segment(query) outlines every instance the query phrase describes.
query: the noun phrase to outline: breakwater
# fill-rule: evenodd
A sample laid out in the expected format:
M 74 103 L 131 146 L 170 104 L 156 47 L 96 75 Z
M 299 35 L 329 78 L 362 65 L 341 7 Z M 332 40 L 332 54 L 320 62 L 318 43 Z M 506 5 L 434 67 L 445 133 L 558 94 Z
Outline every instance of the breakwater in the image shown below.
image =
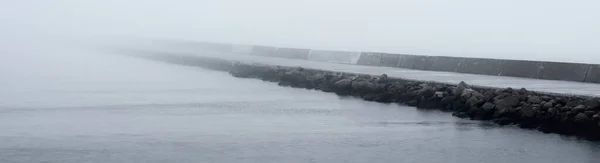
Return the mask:
M 570 81 L 592 83 L 600 83 L 600 64 L 575 63 L 502 59 L 459 57 L 417 55 L 411 54 L 399 54 L 372 52 L 360 52 L 338 51 L 308 49 L 254 45 L 245 45 L 221 43 L 195 42 L 181 42 L 174 41 L 165 43 L 173 47 L 180 49 L 192 48 L 198 51 L 206 52 L 251 55 L 316 61 L 336 63 L 399 68 L 429 71 L 451 72 L 495 76 L 499 76 L 553 80 Z
M 286 86 L 298 88 L 311 89 L 334 93 L 343 96 L 352 96 L 369 101 L 388 103 L 396 103 L 416 107 L 420 109 L 437 109 L 451 113 L 457 117 L 489 121 L 502 125 L 516 125 L 523 128 L 534 129 L 548 133 L 556 133 L 566 135 L 573 135 L 593 140 L 600 140 L 600 99 L 594 97 L 554 94 L 531 91 L 524 88 L 517 89 L 509 88 L 496 88 L 473 86 L 463 82 L 459 84 L 452 84 L 428 81 L 421 81 L 389 77 L 384 74 L 376 76 L 363 74 L 334 72 L 307 68 L 278 66 L 244 63 L 210 57 L 188 56 L 176 56 L 158 53 L 151 55 L 143 55 L 144 58 L 178 64 L 202 67 L 210 69 L 229 72 L 233 77 L 248 78 L 253 78 L 276 83 L 281 86 Z

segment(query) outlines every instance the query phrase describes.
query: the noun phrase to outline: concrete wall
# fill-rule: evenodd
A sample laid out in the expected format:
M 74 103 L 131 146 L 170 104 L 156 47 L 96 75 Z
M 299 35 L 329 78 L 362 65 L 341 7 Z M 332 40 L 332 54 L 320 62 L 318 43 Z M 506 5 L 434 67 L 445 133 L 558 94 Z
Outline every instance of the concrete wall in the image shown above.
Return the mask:
M 500 74 L 500 68 L 503 60 L 493 59 L 469 58 L 465 58 L 464 62 L 460 64 L 460 67 L 458 68 L 458 72 L 463 73 L 476 74 L 489 75 L 493 75 L 495 76 Z
M 232 48 L 232 52 L 236 54 L 251 54 L 253 50 L 253 46 L 247 45 L 233 45 Z
M 581 82 L 585 81 L 588 70 L 590 66 L 589 64 L 567 63 L 551 62 L 543 62 L 542 67 L 541 73 L 539 77 L 540 79 L 557 80 L 576 81 Z
M 310 50 L 309 49 L 305 49 L 287 48 L 277 48 L 275 52 L 275 55 L 278 57 L 286 58 L 291 59 L 299 59 L 308 60 L 308 56 L 310 52 Z
M 250 54 L 255 55 L 262 56 L 277 57 L 275 52 L 276 52 L 277 47 L 261 46 L 253 46 L 252 49 L 252 53 Z
M 357 62 L 357 65 L 377 66 L 380 66 L 381 64 L 381 60 L 382 56 L 380 53 L 376 53 L 362 52 Z
M 233 45 L 229 44 L 197 42 L 173 43 L 167 42 L 166 45 L 184 49 L 189 48 L 195 51 L 201 50 L 208 52 L 223 52 L 241 54 L 247 54 L 263 56 L 319 61 L 335 63 L 353 64 L 371 66 L 397 67 L 401 68 L 421 70 L 453 72 L 487 75 L 532 78 L 550 80 L 559 80 L 594 83 L 600 83 L 600 65 L 573 63 L 547 62 L 537 61 L 510 60 L 454 57 L 413 55 L 367 52 L 353 52 L 284 48 L 265 46 Z
M 466 58 L 448 57 L 440 56 L 436 56 L 434 57 L 433 58 L 433 65 L 431 66 L 429 70 L 436 71 L 442 71 L 453 72 L 457 72 L 462 62 L 463 63 L 465 59 Z
M 500 68 L 500 76 L 520 77 L 529 78 L 538 78 L 540 74 L 541 70 L 542 62 L 533 61 L 511 60 L 504 60 L 502 61 L 502 65 Z
M 360 54 L 359 52 L 353 52 L 337 51 L 317 50 L 311 50 L 308 57 L 308 60 L 318 61 L 336 63 L 352 64 L 356 64 L 356 60 L 357 61 Z
M 399 63 L 401 55 L 394 54 L 380 53 L 375 53 L 373 54 L 377 54 L 381 55 L 381 60 L 380 65 L 386 67 L 396 67 L 400 64 Z
M 596 83 L 600 83 L 600 65 L 590 65 L 586 76 L 585 82 Z

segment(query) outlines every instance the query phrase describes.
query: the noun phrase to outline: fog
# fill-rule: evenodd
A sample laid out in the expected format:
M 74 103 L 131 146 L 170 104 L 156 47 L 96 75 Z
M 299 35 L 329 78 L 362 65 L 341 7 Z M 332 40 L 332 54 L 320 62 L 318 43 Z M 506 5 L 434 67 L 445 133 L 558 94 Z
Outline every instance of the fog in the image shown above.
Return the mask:
M 599 63 L 600 39 L 600 13 L 597 9 L 600 2 L 593 0 L 576 0 L 572 1 L 556 0 L 504 0 L 500 1 L 458 0 L 451 1 L 441 0 L 368 0 L 238 0 L 105 0 L 101 1 L 57 0 L 48 1 L 34 0 L 1 0 L 0 5 L 0 37 L 5 47 L 28 44 L 41 38 L 95 39 L 100 38 L 127 37 L 162 39 L 192 40 L 334 50 L 367 51 L 432 55 L 461 56 Z

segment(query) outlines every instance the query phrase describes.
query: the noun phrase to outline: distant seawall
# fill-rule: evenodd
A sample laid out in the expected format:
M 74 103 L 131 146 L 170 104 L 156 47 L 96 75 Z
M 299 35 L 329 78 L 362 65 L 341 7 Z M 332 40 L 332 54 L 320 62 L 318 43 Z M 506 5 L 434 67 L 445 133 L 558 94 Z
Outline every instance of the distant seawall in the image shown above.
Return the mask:
M 600 98 L 585 96 L 563 95 L 532 91 L 524 89 L 498 88 L 472 86 L 462 82 L 458 84 L 451 84 L 432 81 L 422 81 L 399 78 L 393 78 L 386 75 L 377 75 L 337 72 L 316 69 L 245 63 L 214 57 L 185 55 L 157 52 L 140 52 L 132 56 L 171 63 L 192 66 L 227 72 L 236 77 L 245 78 L 254 78 L 266 81 L 279 83 L 277 85 L 317 90 L 334 93 L 343 96 L 351 96 L 370 101 L 386 103 L 396 103 L 416 107 L 422 109 L 436 109 L 448 112 L 457 117 L 478 120 L 490 121 L 502 125 L 516 125 L 520 127 L 534 129 L 548 133 L 556 133 L 566 135 L 573 135 L 592 140 L 600 140 Z
M 526 78 L 594 83 L 600 83 L 600 64 L 571 63 L 561 62 L 537 61 L 517 60 L 461 57 L 433 56 L 402 54 L 396 54 L 372 52 L 356 52 L 306 49 L 252 45 L 246 45 L 215 43 L 197 42 L 173 43 L 168 44 L 181 46 L 194 47 L 199 50 L 221 53 L 231 53 L 272 57 L 307 60 L 345 64 L 353 64 L 367 66 L 395 67 L 399 68 L 429 71 L 436 71 L 472 74 Z

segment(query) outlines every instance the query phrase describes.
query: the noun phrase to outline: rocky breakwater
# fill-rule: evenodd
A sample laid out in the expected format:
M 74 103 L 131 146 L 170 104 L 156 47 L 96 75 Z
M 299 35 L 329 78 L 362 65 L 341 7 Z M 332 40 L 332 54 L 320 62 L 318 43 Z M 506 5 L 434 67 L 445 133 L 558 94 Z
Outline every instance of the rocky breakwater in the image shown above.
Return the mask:
M 346 96 L 354 96 L 365 100 L 386 103 L 397 103 L 416 107 L 420 109 L 438 109 L 449 112 L 458 117 L 479 120 L 491 121 L 501 125 L 516 125 L 523 128 L 536 129 L 543 132 L 571 135 L 594 140 L 600 140 L 600 99 L 591 97 L 561 95 L 529 91 L 523 88 L 519 89 L 505 88 L 492 88 L 471 86 L 463 82 L 457 85 L 442 83 L 410 80 L 398 78 L 391 78 L 384 74 L 379 76 L 360 74 L 333 72 L 295 67 L 286 67 L 262 65 L 242 64 L 233 64 L 230 72 L 233 76 L 243 78 L 255 78 L 267 81 L 276 82 L 281 86 L 287 86 L 299 88 L 314 89 Z

